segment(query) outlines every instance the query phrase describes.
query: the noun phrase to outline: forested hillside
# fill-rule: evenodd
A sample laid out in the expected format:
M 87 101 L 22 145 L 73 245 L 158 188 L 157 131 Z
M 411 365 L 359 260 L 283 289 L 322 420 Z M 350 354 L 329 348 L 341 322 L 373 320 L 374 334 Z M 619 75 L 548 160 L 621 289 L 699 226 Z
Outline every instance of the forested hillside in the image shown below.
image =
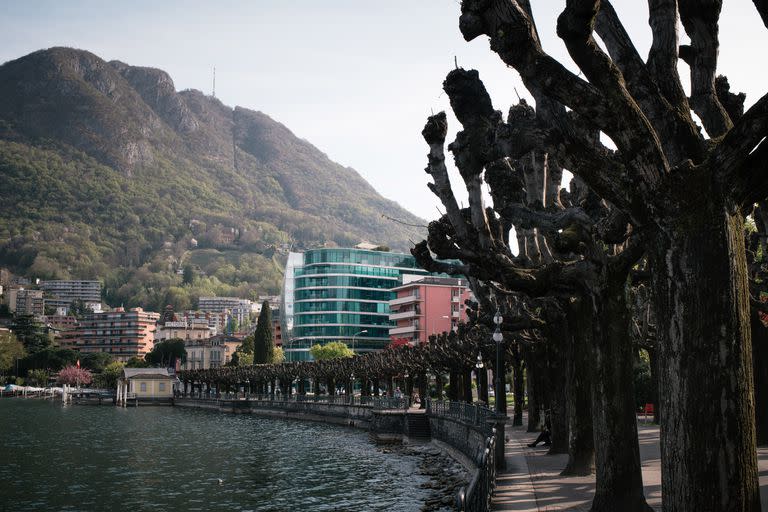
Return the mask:
M 382 198 L 357 172 L 334 163 L 326 155 L 265 114 L 239 107 L 229 108 L 216 99 L 193 90 L 177 92 L 169 75 L 158 69 L 134 67 L 120 62 L 106 62 L 90 53 L 65 47 L 36 52 L 0 67 L 0 264 L 33 278 L 103 278 L 109 303 L 159 308 L 170 302 L 180 309 L 192 306 L 198 295 L 211 293 L 247 296 L 278 292 L 285 251 L 331 244 L 350 245 L 364 239 L 402 249 L 423 236 L 417 229 L 386 219 L 384 215 L 412 224 L 425 224 L 393 202 Z

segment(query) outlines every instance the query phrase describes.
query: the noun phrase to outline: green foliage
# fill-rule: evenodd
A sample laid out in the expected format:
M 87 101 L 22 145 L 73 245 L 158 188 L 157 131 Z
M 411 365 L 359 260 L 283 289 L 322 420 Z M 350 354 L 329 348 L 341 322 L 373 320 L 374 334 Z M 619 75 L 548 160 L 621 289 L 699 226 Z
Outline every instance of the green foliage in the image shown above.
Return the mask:
M 0 66 L 0 91 L 10 106 L 0 123 L 0 263 L 25 276 L 45 278 L 99 278 L 105 282 L 105 299 L 110 305 L 141 306 L 161 312 L 167 303 L 182 311 L 203 294 L 231 295 L 249 298 L 279 291 L 282 275 L 282 244 L 301 249 L 327 244 L 350 245 L 365 239 L 386 241 L 402 251 L 410 246 L 408 239 L 422 239 L 424 232 L 386 219 L 382 214 L 416 225 L 424 222 L 377 194 L 355 171 L 335 163 L 316 148 L 264 114 L 241 108 L 233 109 L 193 91 L 170 94 L 153 88 L 157 78 L 146 80 L 144 68 L 120 68 L 84 52 L 62 48 L 47 50 Z M 184 126 L 196 125 L 194 130 L 180 129 L 179 119 L 168 120 L 169 111 L 184 112 Z M 125 144 L 138 140 L 147 146 L 130 152 Z M 43 76 L 47 95 L 38 94 Z M 199 247 L 190 249 L 193 236 Z
M 314 360 L 326 360 L 340 358 L 353 357 L 354 353 L 345 343 L 338 341 L 334 342 L 330 342 L 324 345 L 316 344 L 310 348 L 310 354 Z
M 656 386 L 651 377 L 650 363 L 648 355 L 645 350 L 640 350 L 639 355 L 635 362 L 634 369 L 634 385 L 636 408 L 642 408 L 644 404 L 652 402 Z
M 174 339 L 165 340 L 155 344 L 151 352 L 145 356 L 146 361 L 154 366 L 167 367 L 173 367 L 177 359 L 182 360 L 186 359 L 186 351 L 184 341 L 178 338 Z
M 33 386 L 44 387 L 48 385 L 50 374 L 47 370 L 39 369 L 30 371 L 27 375 L 27 380 L 29 384 Z
M 70 305 L 69 308 L 69 314 L 79 319 L 83 319 L 87 315 L 92 313 L 92 311 L 86 307 L 85 302 L 79 299 L 75 299 Z
M 117 381 L 120 377 L 126 364 L 118 361 L 113 361 L 104 367 L 99 374 L 94 375 L 94 387 L 102 389 L 116 389 Z
M 126 368 L 144 368 L 151 367 L 151 364 L 147 362 L 144 358 L 137 356 L 132 356 L 125 365 Z
M 16 338 L 22 342 L 27 352 L 31 354 L 47 349 L 51 344 L 51 337 L 46 333 L 45 326 L 32 315 L 17 315 L 10 326 L 11 331 L 15 334 Z
M 239 348 L 238 346 L 238 351 L 249 354 L 252 354 L 254 350 L 254 337 L 255 339 L 254 333 L 250 335 L 245 337 L 242 343 Z
M 253 365 L 253 361 L 254 357 L 253 352 L 245 352 L 239 347 L 235 352 L 229 362 L 229 366 L 240 366 L 240 367 Z
M 274 344 L 272 332 L 271 309 L 268 301 L 264 301 L 257 322 L 256 329 L 254 335 L 254 364 L 266 364 L 271 362 L 273 358 Z
M 108 365 L 114 362 L 114 358 L 109 353 L 103 352 L 96 352 L 94 353 L 83 354 L 80 359 L 81 367 L 97 372 L 101 372 Z
M 4 331 L 5 332 L 0 332 L 0 375 L 15 370 L 15 366 L 18 359 L 22 359 L 26 356 L 26 352 L 24 346 L 12 333 Z
M 273 355 L 271 363 L 273 364 L 277 364 L 281 363 L 285 361 L 285 355 L 283 350 L 282 347 L 275 347 L 273 351 Z
M 19 362 L 20 373 L 27 372 L 36 369 L 45 369 L 54 372 L 58 371 L 67 366 L 75 365 L 80 355 L 78 352 L 66 349 L 56 349 L 49 348 L 30 354 Z

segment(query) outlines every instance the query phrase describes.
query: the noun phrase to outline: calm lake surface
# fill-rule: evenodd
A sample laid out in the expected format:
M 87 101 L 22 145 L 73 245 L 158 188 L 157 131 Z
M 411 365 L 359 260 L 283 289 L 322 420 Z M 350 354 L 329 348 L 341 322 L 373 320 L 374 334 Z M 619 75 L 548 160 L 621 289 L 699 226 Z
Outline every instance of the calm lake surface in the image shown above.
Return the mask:
M 316 511 L 418 511 L 428 494 L 418 486 L 427 480 L 417 474 L 418 458 L 379 452 L 363 431 L 317 423 L 281 420 L 169 407 L 62 406 L 58 401 L 0 399 L 0 511 L 74 510 L 103 511 L 138 510 L 165 511 L 169 510 Z

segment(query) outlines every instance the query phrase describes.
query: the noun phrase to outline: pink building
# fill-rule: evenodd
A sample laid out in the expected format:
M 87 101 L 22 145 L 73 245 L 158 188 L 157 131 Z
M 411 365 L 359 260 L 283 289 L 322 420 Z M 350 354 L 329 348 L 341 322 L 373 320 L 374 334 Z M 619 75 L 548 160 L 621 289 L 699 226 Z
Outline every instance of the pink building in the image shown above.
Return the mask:
M 456 327 L 458 323 L 467 321 L 465 301 L 472 297 L 466 280 L 454 278 L 423 277 L 406 283 L 392 290 L 396 293 L 396 298 L 390 301 L 390 320 L 397 324 L 388 331 L 392 341 L 403 339 L 411 343 L 428 341 L 430 335 L 449 331 Z

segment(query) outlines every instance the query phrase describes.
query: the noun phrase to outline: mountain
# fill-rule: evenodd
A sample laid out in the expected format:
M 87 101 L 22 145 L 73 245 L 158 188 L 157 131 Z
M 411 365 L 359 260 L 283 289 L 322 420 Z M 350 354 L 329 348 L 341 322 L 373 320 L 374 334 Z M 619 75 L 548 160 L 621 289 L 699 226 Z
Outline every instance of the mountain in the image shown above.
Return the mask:
M 192 306 L 197 295 L 210 293 L 248 295 L 278 292 L 286 248 L 300 249 L 336 244 L 344 247 L 366 239 L 402 250 L 425 235 L 420 229 L 408 226 L 426 223 L 380 195 L 353 169 L 344 167 L 264 113 L 240 107 L 231 108 L 197 90 L 177 91 L 170 76 L 162 70 L 104 61 L 88 51 L 52 47 L 0 65 L 0 264 L 33 278 L 97 278 L 104 279 L 108 301 L 155 308 L 169 302 L 179 307 Z M 188 268 L 183 278 L 178 271 Z

